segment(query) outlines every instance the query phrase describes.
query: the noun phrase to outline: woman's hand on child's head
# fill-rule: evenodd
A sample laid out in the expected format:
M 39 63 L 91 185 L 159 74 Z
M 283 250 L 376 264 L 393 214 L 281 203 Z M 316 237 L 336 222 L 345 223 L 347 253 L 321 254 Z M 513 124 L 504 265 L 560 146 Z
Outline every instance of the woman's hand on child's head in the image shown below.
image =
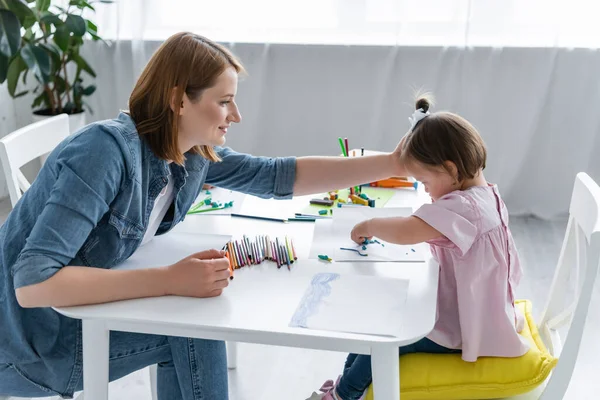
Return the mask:
M 366 239 L 372 239 L 373 235 L 370 231 L 370 220 L 365 220 L 355 225 L 351 232 L 351 239 L 358 244 L 362 244 Z
M 391 154 L 392 162 L 393 164 L 392 169 L 392 176 L 406 176 L 406 171 L 401 159 L 402 150 L 406 136 L 404 136 L 400 141 L 394 150 Z

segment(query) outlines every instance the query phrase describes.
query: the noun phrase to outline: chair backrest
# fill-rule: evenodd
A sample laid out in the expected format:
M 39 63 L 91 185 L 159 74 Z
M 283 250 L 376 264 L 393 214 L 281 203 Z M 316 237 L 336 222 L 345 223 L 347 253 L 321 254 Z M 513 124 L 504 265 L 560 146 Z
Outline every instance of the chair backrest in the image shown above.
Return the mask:
M 62 114 L 29 125 L 13 132 L 10 134 L 0 139 L 0 158 L 7 184 L 12 205 L 14 207 L 21 196 L 21 191 L 25 192 L 30 186 L 30 184 L 22 173 L 20 169 L 25 164 L 34 159 L 50 152 L 64 139 L 69 135 L 69 120 L 67 114 Z
M 579 173 L 576 177 L 569 210 L 569 218 L 566 232 L 546 307 L 539 325 L 540 333 L 552 352 L 559 360 L 540 399 L 547 400 L 562 399 L 568 387 L 574 369 L 580 346 L 600 261 L 600 188 L 586 173 Z M 558 331 L 559 327 L 570 324 L 563 347 Z M 569 287 L 574 284 L 574 293 L 569 300 Z

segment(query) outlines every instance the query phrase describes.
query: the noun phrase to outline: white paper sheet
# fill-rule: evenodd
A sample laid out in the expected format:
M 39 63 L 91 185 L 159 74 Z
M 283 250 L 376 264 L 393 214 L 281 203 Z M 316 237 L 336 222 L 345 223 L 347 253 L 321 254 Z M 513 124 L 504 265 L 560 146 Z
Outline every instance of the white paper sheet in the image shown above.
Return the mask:
M 368 276 L 346 275 L 334 273 L 319 273 L 314 276 L 290 322 L 290 327 L 299 327 L 322 330 L 399 337 L 401 330 L 401 314 L 406 301 L 409 284 L 408 280 Z
M 367 245 L 367 249 L 363 250 L 361 246 L 350 240 L 350 232 L 356 224 L 367 219 L 372 218 L 402 216 L 408 216 L 412 214 L 412 208 L 375 208 L 359 207 L 336 210 L 331 221 L 318 219 L 315 223 L 315 229 L 309 258 L 317 258 L 320 254 L 329 256 L 337 262 L 352 261 L 358 261 L 371 262 L 375 261 L 384 262 L 425 262 L 424 248 L 423 244 L 408 246 L 389 243 L 375 237 L 381 244 L 374 243 Z M 351 248 L 356 249 L 368 256 L 362 256 L 355 251 L 341 250 L 341 248 Z
M 254 196 L 247 195 L 239 214 L 279 219 L 286 219 L 294 215 L 295 210 L 297 207 L 297 203 L 287 200 L 269 199 L 265 199 Z
M 153 237 L 152 240 L 137 249 L 131 257 L 116 267 L 118 269 L 138 269 L 170 265 L 186 257 L 198 252 L 211 249 L 215 249 L 220 250 L 231 239 L 231 235 L 194 234 L 170 232 L 163 235 Z
M 199 202 L 209 197 L 215 202 L 223 204 L 233 201 L 233 206 L 228 208 L 190 215 L 196 216 L 211 215 L 230 215 L 233 213 L 238 213 L 242 208 L 244 202 L 247 195 L 242 193 L 220 188 L 214 188 L 209 190 L 210 194 L 206 195 L 206 190 L 201 191 L 201 192 L 193 204 L 195 205 Z M 209 206 L 205 206 L 200 209 L 205 209 Z

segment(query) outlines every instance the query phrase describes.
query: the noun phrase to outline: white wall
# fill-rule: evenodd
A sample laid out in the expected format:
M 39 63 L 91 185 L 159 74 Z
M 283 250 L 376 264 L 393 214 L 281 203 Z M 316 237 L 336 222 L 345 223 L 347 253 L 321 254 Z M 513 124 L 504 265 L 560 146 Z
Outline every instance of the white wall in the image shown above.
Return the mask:
M 579 171 L 587 171 L 600 183 L 600 111 L 600 81 L 597 77 L 600 70 L 600 51 L 584 49 L 529 49 L 381 47 L 236 44 L 232 49 L 241 58 L 250 74 L 240 84 L 237 96 L 244 122 L 230 130 L 227 143 L 237 150 L 260 155 L 280 155 L 337 154 L 337 136 L 348 136 L 351 146 L 390 151 L 409 127 L 407 119 L 412 112 L 412 95 L 414 87 L 423 87 L 434 92 L 437 98 L 436 110 L 450 110 L 465 116 L 478 128 L 488 146 L 489 156 L 486 172 L 488 180 L 498 183 L 511 212 L 518 214 L 534 213 L 545 218 L 566 212 L 575 175 Z M 160 43 L 154 42 L 137 43 L 121 42 L 108 48 L 101 43 L 88 43 L 83 53 L 96 70 L 98 91 L 89 101 L 95 112 L 88 120 L 114 118 L 120 109 L 126 108 L 129 94 L 142 67 Z M 16 107 L 16 124 L 20 126 L 29 120 L 28 101 Z

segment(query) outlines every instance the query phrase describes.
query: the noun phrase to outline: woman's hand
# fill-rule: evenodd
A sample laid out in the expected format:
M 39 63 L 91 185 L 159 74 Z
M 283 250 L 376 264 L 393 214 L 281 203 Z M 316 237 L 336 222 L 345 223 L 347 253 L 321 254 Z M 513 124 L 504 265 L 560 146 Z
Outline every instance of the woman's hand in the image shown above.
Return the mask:
M 225 256 L 225 252 L 213 249 L 193 254 L 167 267 L 167 294 L 172 295 L 203 298 L 219 296 L 224 288 L 228 286 L 230 273 L 229 270 L 229 261 Z
M 362 244 L 366 239 L 371 240 L 374 235 L 370 231 L 370 225 L 371 220 L 365 220 L 355 225 L 351 232 L 351 239 L 358 244 Z
M 392 169 L 394 172 L 392 176 L 406 176 L 405 166 L 401 162 L 401 158 L 402 150 L 404 146 L 404 143 L 406 139 L 406 134 L 400 141 L 393 152 L 390 154 L 392 161 Z

